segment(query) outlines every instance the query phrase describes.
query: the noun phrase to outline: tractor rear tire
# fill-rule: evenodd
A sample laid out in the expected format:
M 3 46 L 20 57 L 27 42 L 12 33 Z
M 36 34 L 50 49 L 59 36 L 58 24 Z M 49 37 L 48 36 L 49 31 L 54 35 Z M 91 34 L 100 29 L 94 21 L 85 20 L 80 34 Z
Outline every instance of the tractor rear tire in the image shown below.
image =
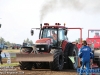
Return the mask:
M 73 44 L 71 44 L 68 54 L 68 56 L 70 56 L 74 57 L 74 62 L 75 60 L 74 64 L 68 57 L 69 69 L 77 69 L 78 63 L 78 48 Z
M 20 64 L 20 69 L 23 70 L 32 70 L 33 64 L 33 62 L 19 62 Z
M 63 69 L 64 63 L 64 58 L 62 50 L 55 50 L 54 54 L 54 58 L 53 62 L 50 62 L 50 69 L 54 71 L 59 71 Z

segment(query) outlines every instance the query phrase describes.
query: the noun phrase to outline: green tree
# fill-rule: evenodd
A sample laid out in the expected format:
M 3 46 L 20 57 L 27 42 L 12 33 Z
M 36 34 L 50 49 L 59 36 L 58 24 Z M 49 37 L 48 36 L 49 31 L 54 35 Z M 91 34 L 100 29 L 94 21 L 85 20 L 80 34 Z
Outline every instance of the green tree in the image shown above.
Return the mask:
M 30 41 L 28 37 L 27 39 L 22 42 L 25 43 L 33 44 L 32 40 L 31 39 Z
M 33 43 L 31 39 L 29 42 L 32 46 Z
M 0 43 L 2 44 L 6 43 L 5 42 L 4 38 L 0 37 Z

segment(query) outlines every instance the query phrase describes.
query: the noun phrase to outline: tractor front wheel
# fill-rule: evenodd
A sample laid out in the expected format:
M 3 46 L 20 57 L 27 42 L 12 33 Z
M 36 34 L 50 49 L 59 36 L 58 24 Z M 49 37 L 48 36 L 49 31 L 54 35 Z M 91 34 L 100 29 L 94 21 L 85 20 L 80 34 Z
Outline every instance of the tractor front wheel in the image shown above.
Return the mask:
M 33 66 L 33 63 L 31 62 L 19 62 L 20 64 L 20 69 L 23 70 L 31 70 Z
M 62 50 L 55 50 L 54 54 L 54 58 L 53 62 L 50 63 L 50 69 L 55 71 L 59 71 L 63 69 L 64 62 L 64 58 Z

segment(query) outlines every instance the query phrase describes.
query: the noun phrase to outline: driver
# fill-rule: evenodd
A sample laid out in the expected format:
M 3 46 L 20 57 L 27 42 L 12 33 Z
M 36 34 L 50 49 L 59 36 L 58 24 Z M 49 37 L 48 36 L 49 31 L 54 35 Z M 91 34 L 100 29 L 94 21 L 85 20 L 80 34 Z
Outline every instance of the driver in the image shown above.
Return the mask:
M 99 33 L 96 32 L 94 38 L 100 38 Z
M 57 41 L 57 35 L 54 30 L 53 32 L 52 30 L 52 35 L 51 35 L 55 41 L 56 39 Z

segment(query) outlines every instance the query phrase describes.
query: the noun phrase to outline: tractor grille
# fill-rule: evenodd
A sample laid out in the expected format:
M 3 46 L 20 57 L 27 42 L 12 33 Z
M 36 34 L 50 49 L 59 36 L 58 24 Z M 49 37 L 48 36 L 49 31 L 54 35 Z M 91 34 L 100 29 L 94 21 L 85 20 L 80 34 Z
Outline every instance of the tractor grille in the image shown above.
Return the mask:
M 48 45 L 36 45 L 36 49 L 40 52 L 48 52 L 49 48 L 48 50 Z

